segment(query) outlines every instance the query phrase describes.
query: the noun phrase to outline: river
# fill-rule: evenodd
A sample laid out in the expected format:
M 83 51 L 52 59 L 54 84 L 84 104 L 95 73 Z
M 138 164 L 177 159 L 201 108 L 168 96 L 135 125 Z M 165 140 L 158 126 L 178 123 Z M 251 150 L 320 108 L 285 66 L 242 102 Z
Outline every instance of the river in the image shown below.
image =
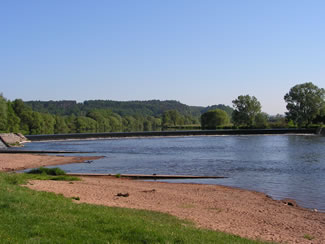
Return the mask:
M 181 137 L 135 138 L 92 140 L 57 141 L 47 142 L 33 142 L 25 145 L 25 150 L 57 150 L 88 151 L 95 152 L 88 155 L 102 155 L 106 158 L 97 160 L 92 163 L 87 163 L 63 165 L 59 167 L 69 172 L 89 173 L 172 174 L 200 175 L 209 176 L 225 176 L 230 178 L 222 179 L 188 180 L 169 180 L 169 182 L 179 182 L 227 185 L 266 193 L 275 199 L 292 198 L 296 200 L 298 204 L 304 207 L 325 211 L 325 137 L 310 135 L 251 135 L 249 136 L 203 136 Z

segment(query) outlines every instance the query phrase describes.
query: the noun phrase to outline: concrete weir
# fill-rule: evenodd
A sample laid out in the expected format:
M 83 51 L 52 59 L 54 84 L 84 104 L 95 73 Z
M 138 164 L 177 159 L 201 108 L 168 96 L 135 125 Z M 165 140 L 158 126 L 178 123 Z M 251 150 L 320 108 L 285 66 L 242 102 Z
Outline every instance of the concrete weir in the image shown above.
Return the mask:
M 7 146 L 2 140 L 0 136 L 0 149 L 2 150 L 7 148 Z
M 26 136 L 29 140 L 34 141 L 61 140 L 77 140 L 88 139 L 111 138 L 117 138 L 140 137 L 156 137 L 179 136 L 197 136 L 230 135 L 253 135 L 264 134 L 268 135 L 281 134 L 317 134 L 317 128 L 310 128 L 308 129 L 235 129 L 213 130 L 201 130 L 167 131 L 161 131 L 139 132 L 121 132 L 99 133 L 83 133 L 63 134 L 41 135 L 28 135 Z
M 28 140 L 25 136 L 20 133 L 0 133 L 0 149 L 3 149 L 9 147 L 18 147 L 22 145 L 22 143 L 27 142 Z

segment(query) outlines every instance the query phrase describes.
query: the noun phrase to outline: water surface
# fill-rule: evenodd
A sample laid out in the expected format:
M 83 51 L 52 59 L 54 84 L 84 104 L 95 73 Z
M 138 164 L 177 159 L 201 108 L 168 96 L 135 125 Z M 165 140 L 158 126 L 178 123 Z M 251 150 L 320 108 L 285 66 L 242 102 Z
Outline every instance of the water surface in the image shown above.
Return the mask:
M 310 135 L 252 135 L 248 136 L 210 136 L 143 138 L 133 138 L 73 141 L 37 142 L 26 144 L 25 149 L 36 150 L 58 150 L 91 151 L 96 152 L 88 155 L 102 155 L 106 157 L 90 163 L 63 165 L 59 167 L 69 172 L 90 173 L 101 173 L 164 174 L 182 174 L 212 176 L 227 176 L 227 179 L 189 180 L 175 180 L 171 182 L 190 182 L 208 184 L 219 184 L 238 187 L 263 192 L 276 199 L 293 198 L 301 205 L 308 208 L 316 208 L 325 212 L 325 137 Z

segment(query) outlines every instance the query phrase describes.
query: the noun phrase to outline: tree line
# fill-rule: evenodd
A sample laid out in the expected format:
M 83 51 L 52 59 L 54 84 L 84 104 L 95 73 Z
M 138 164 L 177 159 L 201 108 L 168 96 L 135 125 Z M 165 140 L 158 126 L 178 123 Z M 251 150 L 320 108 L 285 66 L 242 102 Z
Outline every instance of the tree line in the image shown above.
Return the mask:
M 325 91 L 310 82 L 293 86 L 289 92 L 285 94 L 284 99 L 287 104 L 287 111 L 285 115 L 270 116 L 261 111 L 262 107 L 256 97 L 248 95 L 241 95 L 232 101 L 233 108 L 221 104 L 208 107 L 188 106 L 175 101 L 161 101 L 157 100 L 145 101 L 121 102 L 102 100 L 95 100 L 78 103 L 74 101 L 51 101 L 45 102 L 37 101 L 23 102 L 20 98 L 10 102 L 0 93 L 0 132 L 20 132 L 24 134 L 49 134 L 72 133 L 147 131 L 159 130 L 187 125 L 201 125 L 201 129 L 232 128 L 274 128 L 297 127 L 307 127 L 313 124 L 321 124 L 325 122 Z
M 123 103 L 123 108 L 119 110 L 116 105 L 114 109 L 120 113 L 114 112 L 111 107 L 104 106 L 107 101 L 87 101 L 85 105 L 78 104 L 74 101 L 25 102 L 20 99 L 12 101 L 7 100 L 0 93 L 0 132 L 20 132 L 24 134 L 51 134 L 74 133 L 113 132 L 150 131 L 154 131 L 176 126 L 184 125 L 199 124 L 199 116 L 194 116 L 187 106 L 175 101 L 154 101 L 151 106 L 152 110 L 148 109 L 148 106 L 141 107 L 138 102 L 127 102 L 134 105 L 132 110 Z M 163 111 L 161 107 L 166 108 L 175 108 Z M 119 103 L 110 101 L 108 103 Z M 161 115 L 158 111 L 161 110 Z
M 285 116 L 278 115 L 272 117 L 261 111 L 261 104 L 255 96 L 245 95 L 241 95 L 232 101 L 234 109 L 231 118 L 225 111 L 218 109 L 210 110 L 202 114 L 201 119 L 201 125 L 203 129 L 208 129 L 223 128 L 231 126 L 234 128 L 263 128 L 286 127 L 308 127 L 313 125 L 317 126 L 322 125 L 325 121 L 325 90 L 316 86 L 310 82 L 299 84 L 291 88 L 289 92 L 285 94 L 284 99 L 287 104 L 286 107 L 288 111 L 285 114 Z

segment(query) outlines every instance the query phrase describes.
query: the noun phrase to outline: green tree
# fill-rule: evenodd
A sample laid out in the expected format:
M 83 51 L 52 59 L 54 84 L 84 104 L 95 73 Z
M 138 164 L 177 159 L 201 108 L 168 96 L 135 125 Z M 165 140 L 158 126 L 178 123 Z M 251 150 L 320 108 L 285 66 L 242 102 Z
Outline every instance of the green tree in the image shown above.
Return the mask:
M 41 130 L 41 133 L 44 134 L 54 134 L 54 129 L 56 120 L 55 119 L 52 115 L 47 113 L 43 113 L 42 116 L 44 123 L 43 121 L 43 126 Z
M 32 135 L 39 134 L 43 134 L 43 129 L 45 125 L 44 120 L 41 113 L 37 112 L 32 112 L 30 119 L 30 120 L 26 122 L 29 124 L 30 134 L 34 134 Z
M 69 133 L 69 128 L 66 123 L 64 118 L 61 116 L 57 116 L 59 115 L 55 116 L 55 120 L 54 131 L 55 134 L 62 134 Z
M 109 122 L 111 129 L 112 132 L 117 132 L 121 131 L 123 126 L 122 119 L 118 114 L 112 113 L 112 114 L 108 116 Z
M 103 132 L 110 131 L 111 128 L 109 119 L 105 117 L 105 115 L 104 111 L 96 110 L 92 110 L 94 111 L 90 111 L 87 115 L 87 117 L 89 117 L 93 119 L 97 122 L 96 132 Z
M 20 99 L 16 99 L 12 104 L 12 106 L 14 110 L 16 115 L 20 118 L 20 122 L 19 129 L 21 133 L 26 134 L 32 134 L 32 129 L 34 130 L 33 132 L 35 132 L 36 129 L 35 124 L 31 129 L 33 122 L 33 112 L 31 108 L 25 105 L 23 101 Z
M 152 131 L 152 124 L 151 120 L 147 118 L 147 119 L 144 120 L 143 125 L 143 130 L 146 131 Z
M 70 133 L 77 133 L 76 122 L 77 117 L 73 114 L 72 115 L 65 117 L 65 122 L 66 124 L 69 129 L 68 128 L 69 132 Z
M 272 128 L 284 128 L 288 127 L 288 124 L 286 120 L 284 115 L 278 114 L 274 116 L 269 116 L 269 126 Z
M 6 132 L 7 130 L 7 109 L 8 111 L 7 102 L 6 100 L 1 93 L 0 94 L 0 132 Z
M 84 133 L 89 132 L 87 133 L 95 132 L 96 130 L 96 121 L 88 117 L 82 116 L 78 116 L 75 121 L 76 129 L 77 133 Z
M 162 116 L 162 123 L 163 127 L 168 127 L 180 125 L 184 124 L 184 119 L 182 115 L 176 110 L 167 110 L 169 111 L 165 111 Z
M 214 109 L 216 110 L 211 110 L 206 112 L 201 115 L 201 127 L 204 129 L 215 129 L 216 127 L 225 125 L 229 124 L 230 120 L 230 119 L 227 113 L 223 110 L 219 109 Z
M 232 101 L 234 109 L 232 117 L 233 121 L 236 126 L 244 126 L 251 127 L 255 125 L 255 119 L 258 114 L 261 113 L 261 105 L 260 103 L 255 96 L 243 95 L 241 95 L 236 99 Z
M 325 122 L 325 102 L 324 104 L 321 108 L 319 113 L 313 121 L 313 123 L 324 124 Z
M 19 129 L 20 122 L 20 118 L 16 115 L 14 110 L 10 101 L 8 101 L 7 104 L 8 108 L 7 119 L 7 128 L 8 132 L 12 132 L 16 133 L 20 131 Z
M 325 91 L 323 88 L 319 88 L 311 82 L 306 82 L 308 83 L 298 84 L 291 88 L 289 92 L 285 94 L 284 99 L 287 104 L 286 107 L 288 111 L 286 115 L 287 120 L 291 120 L 295 123 L 300 127 L 303 126 L 307 126 L 312 123 L 313 119 L 315 119 L 320 113 L 324 105 Z
M 267 128 L 269 126 L 268 123 L 268 116 L 269 118 L 268 114 L 262 112 L 262 113 L 257 114 L 255 118 L 255 126 L 258 128 Z
M 124 116 L 126 117 L 122 118 L 123 131 L 127 131 L 128 132 L 137 130 L 137 123 L 136 119 L 132 116 Z

